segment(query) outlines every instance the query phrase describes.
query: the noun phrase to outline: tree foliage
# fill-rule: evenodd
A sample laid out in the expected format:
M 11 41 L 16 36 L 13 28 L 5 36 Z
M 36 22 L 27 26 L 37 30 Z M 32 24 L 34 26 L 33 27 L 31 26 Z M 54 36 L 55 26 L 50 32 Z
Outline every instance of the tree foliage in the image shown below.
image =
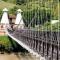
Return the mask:
M 16 14 L 16 12 L 18 8 L 19 7 L 13 6 L 15 7 L 11 8 L 9 13 L 12 14 Z
M 9 0 L 2 0 L 6 2 Z
M 1 22 L 2 14 L 2 10 L 0 10 L 0 20 Z
M 51 17 L 51 15 L 50 10 L 41 9 L 43 10 L 32 9 L 34 10 L 30 11 L 25 12 L 27 11 L 23 12 L 24 14 L 23 15 L 25 18 L 27 22 L 27 25 L 31 24 L 31 26 L 34 26 L 39 24 L 39 25 L 43 24 L 47 21 L 50 21 Z M 45 12 L 47 11 L 47 13 Z
M 19 4 L 20 5 L 26 2 L 25 0 L 16 0 L 16 4 Z

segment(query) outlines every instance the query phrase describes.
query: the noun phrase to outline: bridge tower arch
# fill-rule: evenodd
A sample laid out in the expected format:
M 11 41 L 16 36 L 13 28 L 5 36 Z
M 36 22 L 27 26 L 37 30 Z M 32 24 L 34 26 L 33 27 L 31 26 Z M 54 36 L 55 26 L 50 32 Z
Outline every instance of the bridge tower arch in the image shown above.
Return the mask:
M 23 29 L 24 28 L 24 24 L 21 12 L 24 12 L 20 9 L 18 9 L 17 11 L 16 22 L 15 20 L 15 25 L 18 25 L 18 28 L 22 28 Z
M 5 27 L 9 25 L 8 13 L 8 9 L 6 8 L 4 8 L 3 11 L 3 13 L 0 24 L 0 35 L 5 35 L 6 34 L 5 31 Z
M 5 8 L 3 10 L 2 20 L 1 18 L 1 24 L 9 24 L 8 14 L 8 10 L 9 9 Z

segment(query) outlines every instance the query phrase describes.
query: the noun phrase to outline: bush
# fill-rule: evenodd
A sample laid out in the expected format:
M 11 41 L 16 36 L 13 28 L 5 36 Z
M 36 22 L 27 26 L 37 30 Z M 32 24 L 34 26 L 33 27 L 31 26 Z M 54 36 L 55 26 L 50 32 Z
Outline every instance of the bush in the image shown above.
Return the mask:
M 15 6 L 12 8 L 11 8 L 9 13 L 12 14 L 16 14 L 16 10 L 19 8 Z
M 2 0 L 6 2 L 9 0 Z
M 26 2 L 25 0 L 17 0 L 16 3 L 16 4 L 20 5 Z
M 0 20 L 1 22 L 2 14 L 2 10 L 0 10 Z

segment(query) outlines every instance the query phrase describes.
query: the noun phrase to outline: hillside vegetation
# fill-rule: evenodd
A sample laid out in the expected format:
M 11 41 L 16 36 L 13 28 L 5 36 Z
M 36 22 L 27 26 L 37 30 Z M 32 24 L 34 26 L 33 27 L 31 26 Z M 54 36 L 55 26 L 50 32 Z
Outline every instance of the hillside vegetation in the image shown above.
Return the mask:
M 43 29 L 45 29 L 46 25 L 49 27 L 51 24 L 49 25 L 49 24 L 51 20 L 59 20 L 59 18 L 58 18 L 59 16 L 58 15 L 59 15 L 59 12 L 60 12 L 59 7 L 60 7 L 60 2 L 58 2 L 58 0 L 4 0 L 0 2 L 1 5 L 0 5 L 1 6 L 0 9 L 6 8 L 5 7 L 9 9 L 9 12 L 10 14 L 16 14 L 16 11 L 18 8 L 22 9 L 23 12 L 22 16 L 23 15 L 23 19 L 24 19 L 26 26 L 28 26 L 30 24 L 31 27 L 36 28 L 35 26 L 38 26 L 39 27 L 39 29 L 42 29 L 41 27 L 43 26 Z M 32 23 L 30 23 L 32 21 Z M 32 20 L 33 19 L 33 21 Z M 1 5 L 2 5 L 2 6 Z M 58 6 L 59 6 L 59 7 Z M 59 12 L 58 12 L 59 11 Z M 39 27 L 40 26 L 40 27 Z M 55 27 L 56 27 L 56 26 Z
M 1 10 L 6 7 L 7 8 L 9 9 L 14 7 L 15 6 L 17 5 L 10 3 L 9 3 L 2 1 L 0 1 L 0 8 Z

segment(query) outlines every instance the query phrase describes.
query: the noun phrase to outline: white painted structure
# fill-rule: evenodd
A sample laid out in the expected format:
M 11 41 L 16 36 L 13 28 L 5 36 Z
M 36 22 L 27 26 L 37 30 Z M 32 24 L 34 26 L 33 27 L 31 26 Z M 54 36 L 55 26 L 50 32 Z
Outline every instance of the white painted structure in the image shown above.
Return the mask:
M 15 23 L 15 24 L 20 26 L 18 27 L 23 29 L 24 28 L 24 24 L 21 13 L 23 11 L 20 9 L 17 10 L 17 15 Z
M 52 19 L 51 24 L 55 24 L 59 22 L 59 20 L 53 20 Z
M 3 11 L 2 19 L 1 20 L 1 24 L 9 24 L 8 13 L 6 12 L 8 12 L 7 8 L 4 8 Z
M 4 8 L 3 11 L 2 20 L 1 18 L 0 27 L 0 34 L 2 35 L 6 35 L 6 31 L 5 30 L 6 26 L 9 26 L 9 21 L 8 16 L 8 12 L 7 8 Z

